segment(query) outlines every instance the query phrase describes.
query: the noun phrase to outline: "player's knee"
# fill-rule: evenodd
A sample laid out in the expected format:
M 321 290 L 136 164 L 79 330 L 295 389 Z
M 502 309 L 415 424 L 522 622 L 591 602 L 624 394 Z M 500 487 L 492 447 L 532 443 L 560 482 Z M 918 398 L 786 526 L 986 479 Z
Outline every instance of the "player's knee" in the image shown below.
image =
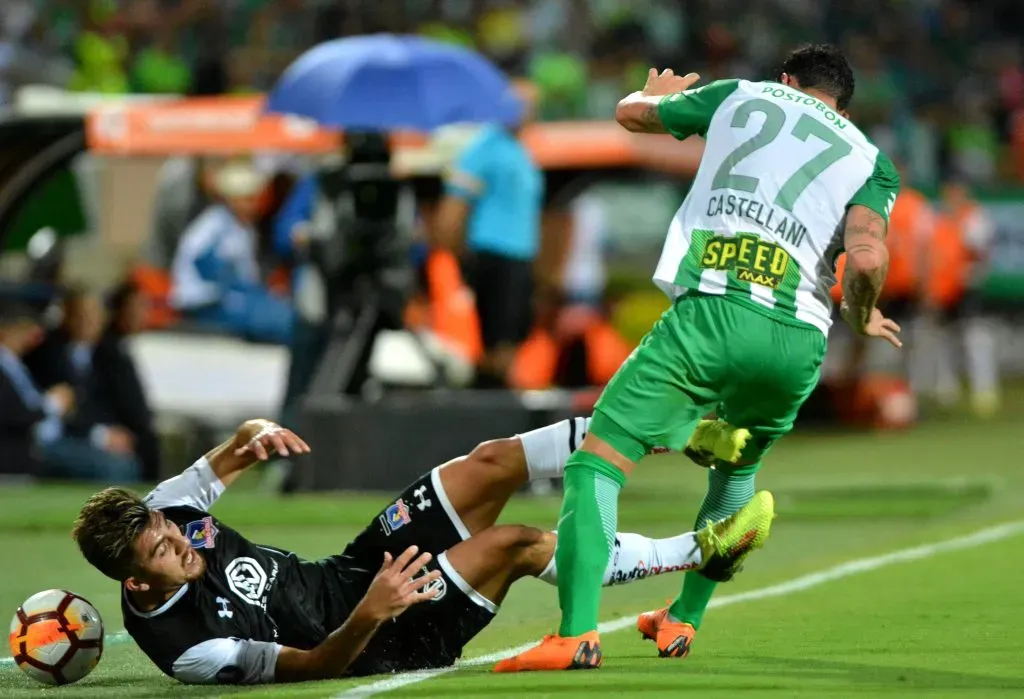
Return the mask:
M 537 560 L 543 559 L 546 564 L 554 547 L 554 535 L 536 528 L 523 525 L 502 525 L 491 530 L 495 540 L 491 543 L 519 567 L 532 568 Z
M 525 466 L 521 443 L 516 438 L 506 438 L 483 442 L 477 445 L 467 457 L 471 459 L 485 465 L 494 471 L 496 476 L 518 477 Z

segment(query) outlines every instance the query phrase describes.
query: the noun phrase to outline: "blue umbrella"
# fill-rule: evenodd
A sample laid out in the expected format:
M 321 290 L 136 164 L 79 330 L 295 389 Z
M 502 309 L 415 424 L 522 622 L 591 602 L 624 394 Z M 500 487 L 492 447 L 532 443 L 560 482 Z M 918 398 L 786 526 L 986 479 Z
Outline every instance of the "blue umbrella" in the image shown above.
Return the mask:
M 310 118 L 323 125 L 353 130 L 432 129 L 447 124 L 461 122 L 495 122 L 507 125 L 517 124 L 523 116 L 523 104 L 515 95 L 506 77 L 484 57 L 470 50 L 422 38 L 381 34 L 340 39 L 318 45 L 297 58 L 283 74 L 268 96 L 267 109 L 272 112 L 294 114 Z

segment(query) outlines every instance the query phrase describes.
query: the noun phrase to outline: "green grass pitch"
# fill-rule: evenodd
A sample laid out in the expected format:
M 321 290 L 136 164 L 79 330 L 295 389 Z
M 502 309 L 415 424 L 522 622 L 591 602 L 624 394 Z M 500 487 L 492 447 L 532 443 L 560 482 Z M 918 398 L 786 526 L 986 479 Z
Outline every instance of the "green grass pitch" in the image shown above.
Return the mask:
M 653 644 L 642 642 L 632 626 L 604 636 L 605 667 L 595 672 L 497 676 L 487 665 L 472 665 L 394 690 L 399 697 L 580 697 L 614 693 L 660 697 L 871 697 L 1024 697 L 1024 642 L 1018 632 L 1024 617 L 1021 561 L 1024 557 L 1024 528 L 999 539 L 956 550 L 938 550 L 863 572 L 851 574 L 784 596 L 752 599 L 710 610 L 689 660 L 658 660 Z M 848 562 L 951 539 L 1001 523 L 1024 521 L 1024 472 L 1019 455 L 1023 411 L 1018 404 L 998 420 L 987 422 L 951 418 L 904 433 L 818 436 L 805 432 L 787 439 L 772 452 L 757 485 L 775 491 L 779 516 L 767 548 L 753 556 L 741 577 L 719 588 L 719 597 L 754 591 Z M 71 519 L 90 490 L 79 487 L 11 487 L 0 493 L 0 547 L 4 562 L 0 579 L 0 611 L 11 616 L 21 600 L 46 587 L 67 587 L 91 599 L 103 613 L 109 633 L 121 629 L 117 587 L 90 569 L 79 557 L 67 533 Z M 310 558 L 338 551 L 386 501 L 389 494 L 271 498 L 243 485 L 224 496 L 215 513 L 256 541 L 290 548 Z M 79 685 L 45 690 L 0 659 L 0 697 L 123 697 L 220 696 L 334 697 L 373 683 L 381 678 L 243 689 L 183 687 L 163 677 L 130 642 L 109 643 L 99 668 Z M 619 529 L 667 536 L 688 529 L 701 499 L 705 473 L 688 463 L 666 455 L 643 463 L 622 493 Z M 467 649 L 467 659 L 529 642 L 554 629 L 558 616 L 556 590 L 533 580 L 517 585 L 492 625 Z M 661 605 L 676 593 L 682 577 L 666 576 L 604 591 L 602 619 L 613 620 Z M 551 527 L 557 517 L 557 499 L 523 499 L 511 503 L 502 520 Z

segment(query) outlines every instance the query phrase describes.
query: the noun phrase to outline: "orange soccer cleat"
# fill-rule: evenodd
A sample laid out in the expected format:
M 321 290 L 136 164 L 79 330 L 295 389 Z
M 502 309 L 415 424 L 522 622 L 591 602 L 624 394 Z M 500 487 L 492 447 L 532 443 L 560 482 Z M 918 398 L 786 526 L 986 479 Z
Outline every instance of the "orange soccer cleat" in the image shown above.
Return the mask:
M 643 613 L 638 617 L 637 628 L 645 639 L 655 641 L 658 647 L 660 657 L 671 657 L 684 658 L 689 654 L 696 631 L 692 625 L 682 622 L 673 622 L 668 619 L 668 608 Z
M 601 665 L 603 659 L 599 636 L 595 630 L 582 635 L 571 637 L 563 637 L 556 635 L 545 636 L 539 645 L 511 658 L 500 661 L 494 668 L 495 672 L 551 671 L 587 669 L 598 669 Z

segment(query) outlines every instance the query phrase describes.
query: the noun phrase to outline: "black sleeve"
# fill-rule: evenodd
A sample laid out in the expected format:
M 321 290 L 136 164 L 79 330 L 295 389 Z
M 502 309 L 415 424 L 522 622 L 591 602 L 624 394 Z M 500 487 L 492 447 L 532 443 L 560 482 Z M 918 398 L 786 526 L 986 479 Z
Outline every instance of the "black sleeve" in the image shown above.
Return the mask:
M 24 363 L 41 391 L 45 391 L 61 383 L 73 384 L 74 380 L 67 354 L 68 345 L 59 331 L 53 331 L 44 341 L 41 345 L 24 357 Z
M 102 398 L 114 424 L 120 424 L 131 431 L 136 441 L 136 451 L 146 473 L 158 474 L 160 458 L 159 441 L 153 423 L 153 416 L 133 359 L 116 341 L 108 340 L 100 344 L 94 358 L 94 370 L 96 374 L 96 388 L 104 394 Z

